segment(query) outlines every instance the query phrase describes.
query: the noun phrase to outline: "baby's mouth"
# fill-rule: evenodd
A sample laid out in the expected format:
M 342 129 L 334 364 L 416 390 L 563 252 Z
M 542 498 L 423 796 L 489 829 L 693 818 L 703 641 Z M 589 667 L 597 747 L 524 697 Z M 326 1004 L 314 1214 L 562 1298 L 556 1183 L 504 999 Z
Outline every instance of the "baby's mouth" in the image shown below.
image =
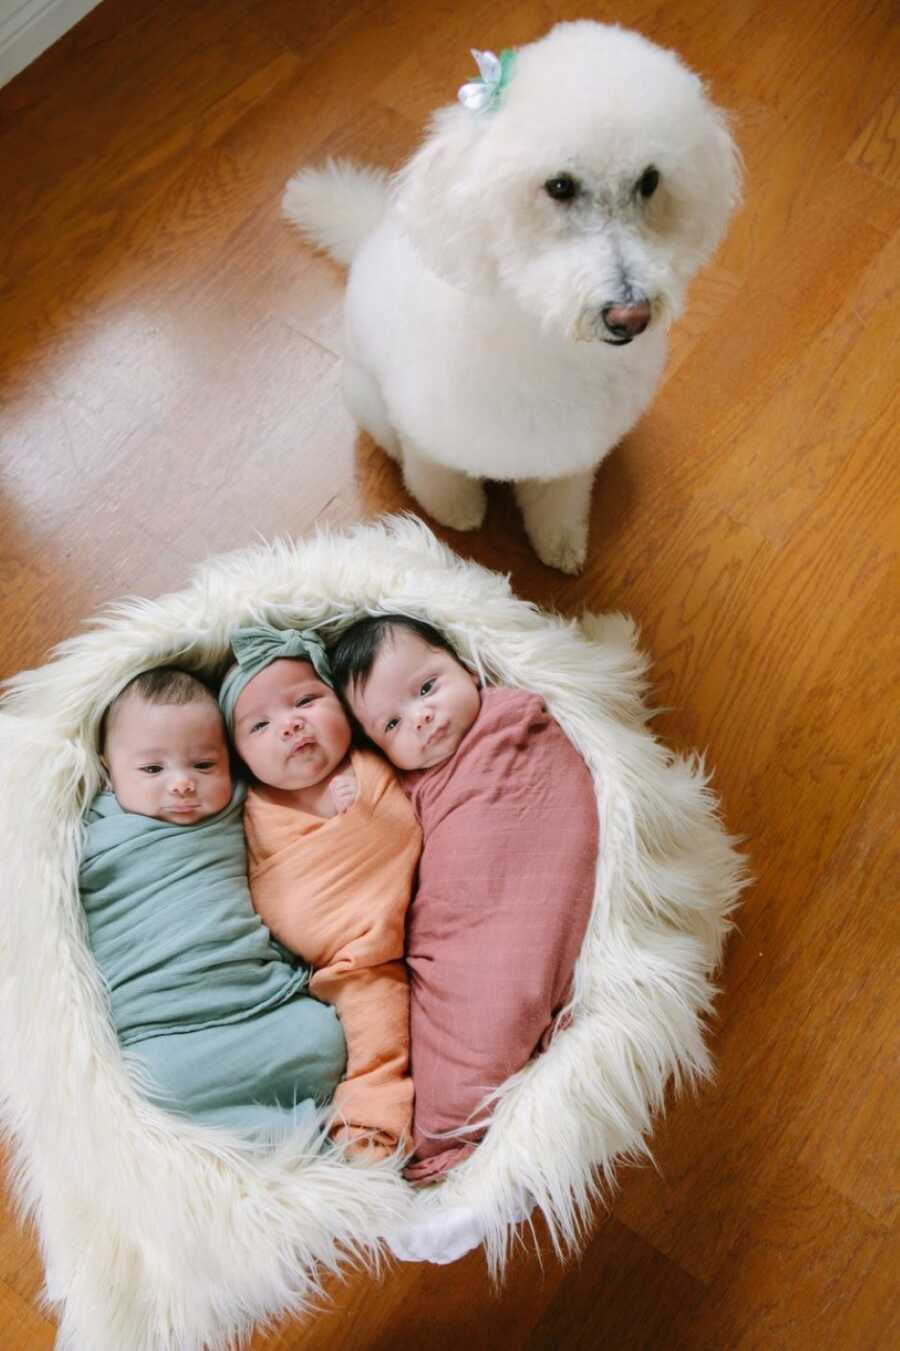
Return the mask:
M 442 740 L 448 732 L 449 724 L 445 722 L 435 729 L 426 741 L 424 749 L 427 751 Z
M 315 737 L 303 737 L 292 745 L 289 752 L 289 757 L 298 754 L 316 745 Z

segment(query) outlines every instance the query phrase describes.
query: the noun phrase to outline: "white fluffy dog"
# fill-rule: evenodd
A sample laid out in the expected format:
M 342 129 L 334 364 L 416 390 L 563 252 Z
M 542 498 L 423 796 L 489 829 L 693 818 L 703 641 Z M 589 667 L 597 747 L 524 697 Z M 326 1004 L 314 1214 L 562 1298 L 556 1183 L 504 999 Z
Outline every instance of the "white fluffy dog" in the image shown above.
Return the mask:
M 344 392 L 351 413 L 376 442 L 401 463 L 408 490 L 436 520 L 457 530 L 478 528 L 486 511 L 482 478 L 513 481 L 529 538 L 544 563 L 576 573 L 585 561 L 592 480 L 598 464 L 645 411 L 664 369 L 667 324 L 681 311 L 687 282 L 715 248 L 739 194 L 739 162 L 723 114 L 709 102 L 700 80 L 672 54 L 631 31 L 587 21 L 558 24 L 547 36 L 510 54 L 475 53 L 482 78 L 461 88 L 458 102 L 436 112 L 423 145 L 391 183 L 383 172 L 339 162 L 301 171 L 287 184 L 283 210 L 302 232 L 344 264 L 352 262 L 345 307 Z

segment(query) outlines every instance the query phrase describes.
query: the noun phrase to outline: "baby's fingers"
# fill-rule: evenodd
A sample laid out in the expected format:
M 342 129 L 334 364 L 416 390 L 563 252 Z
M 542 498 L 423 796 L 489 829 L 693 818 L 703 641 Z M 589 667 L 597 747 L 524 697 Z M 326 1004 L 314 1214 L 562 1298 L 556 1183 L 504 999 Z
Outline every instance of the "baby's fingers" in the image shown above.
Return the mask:
M 349 777 L 341 777 L 333 780 L 331 784 L 331 796 L 338 813 L 344 812 L 352 806 L 356 796 L 356 785 L 354 780 Z

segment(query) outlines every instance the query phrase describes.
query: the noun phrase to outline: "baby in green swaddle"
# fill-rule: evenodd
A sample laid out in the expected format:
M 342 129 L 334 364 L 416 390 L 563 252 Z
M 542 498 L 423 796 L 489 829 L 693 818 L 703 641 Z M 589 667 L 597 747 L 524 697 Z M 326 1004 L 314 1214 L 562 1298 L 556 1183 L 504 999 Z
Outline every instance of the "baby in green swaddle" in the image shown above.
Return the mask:
M 110 782 L 88 811 L 80 883 L 91 948 L 106 983 L 115 1030 L 143 1089 L 159 1106 L 250 1135 L 278 1138 L 329 1100 L 345 1069 L 345 1042 L 335 1011 L 307 994 L 309 970 L 279 946 L 253 909 L 248 888 L 242 814 L 245 785 L 233 784 L 223 721 L 214 697 L 196 677 L 175 668 L 158 668 L 134 678 L 107 710 L 101 731 L 101 758 Z

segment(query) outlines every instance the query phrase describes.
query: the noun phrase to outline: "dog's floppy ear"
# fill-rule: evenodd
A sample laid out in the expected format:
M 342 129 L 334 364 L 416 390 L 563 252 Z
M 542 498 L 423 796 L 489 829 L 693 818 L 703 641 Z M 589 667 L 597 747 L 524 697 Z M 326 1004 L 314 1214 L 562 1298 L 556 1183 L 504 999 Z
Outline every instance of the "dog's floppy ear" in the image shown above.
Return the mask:
M 740 205 L 743 185 L 743 162 L 740 150 L 733 138 L 728 117 L 722 110 L 716 109 L 716 132 L 715 141 L 719 172 L 718 183 L 724 213 L 728 216 Z
M 490 185 L 479 182 L 478 167 L 479 155 L 490 114 L 480 115 L 455 104 L 436 111 L 422 146 L 398 174 L 395 181 L 397 209 L 408 234 L 424 263 L 443 280 L 467 290 L 490 289 L 496 276 L 491 249 L 485 197 Z
M 696 236 L 698 252 L 698 265 L 709 258 L 718 244 L 732 213 L 740 203 L 742 188 L 742 162 L 740 152 L 732 137 L 727 115 L 713 104 L 701 85 L 706 121 L 706 132 L 701 152 L 696 156 L 696 167 L 692 168 L 691 177 L 697 205 L 696 222 Z

